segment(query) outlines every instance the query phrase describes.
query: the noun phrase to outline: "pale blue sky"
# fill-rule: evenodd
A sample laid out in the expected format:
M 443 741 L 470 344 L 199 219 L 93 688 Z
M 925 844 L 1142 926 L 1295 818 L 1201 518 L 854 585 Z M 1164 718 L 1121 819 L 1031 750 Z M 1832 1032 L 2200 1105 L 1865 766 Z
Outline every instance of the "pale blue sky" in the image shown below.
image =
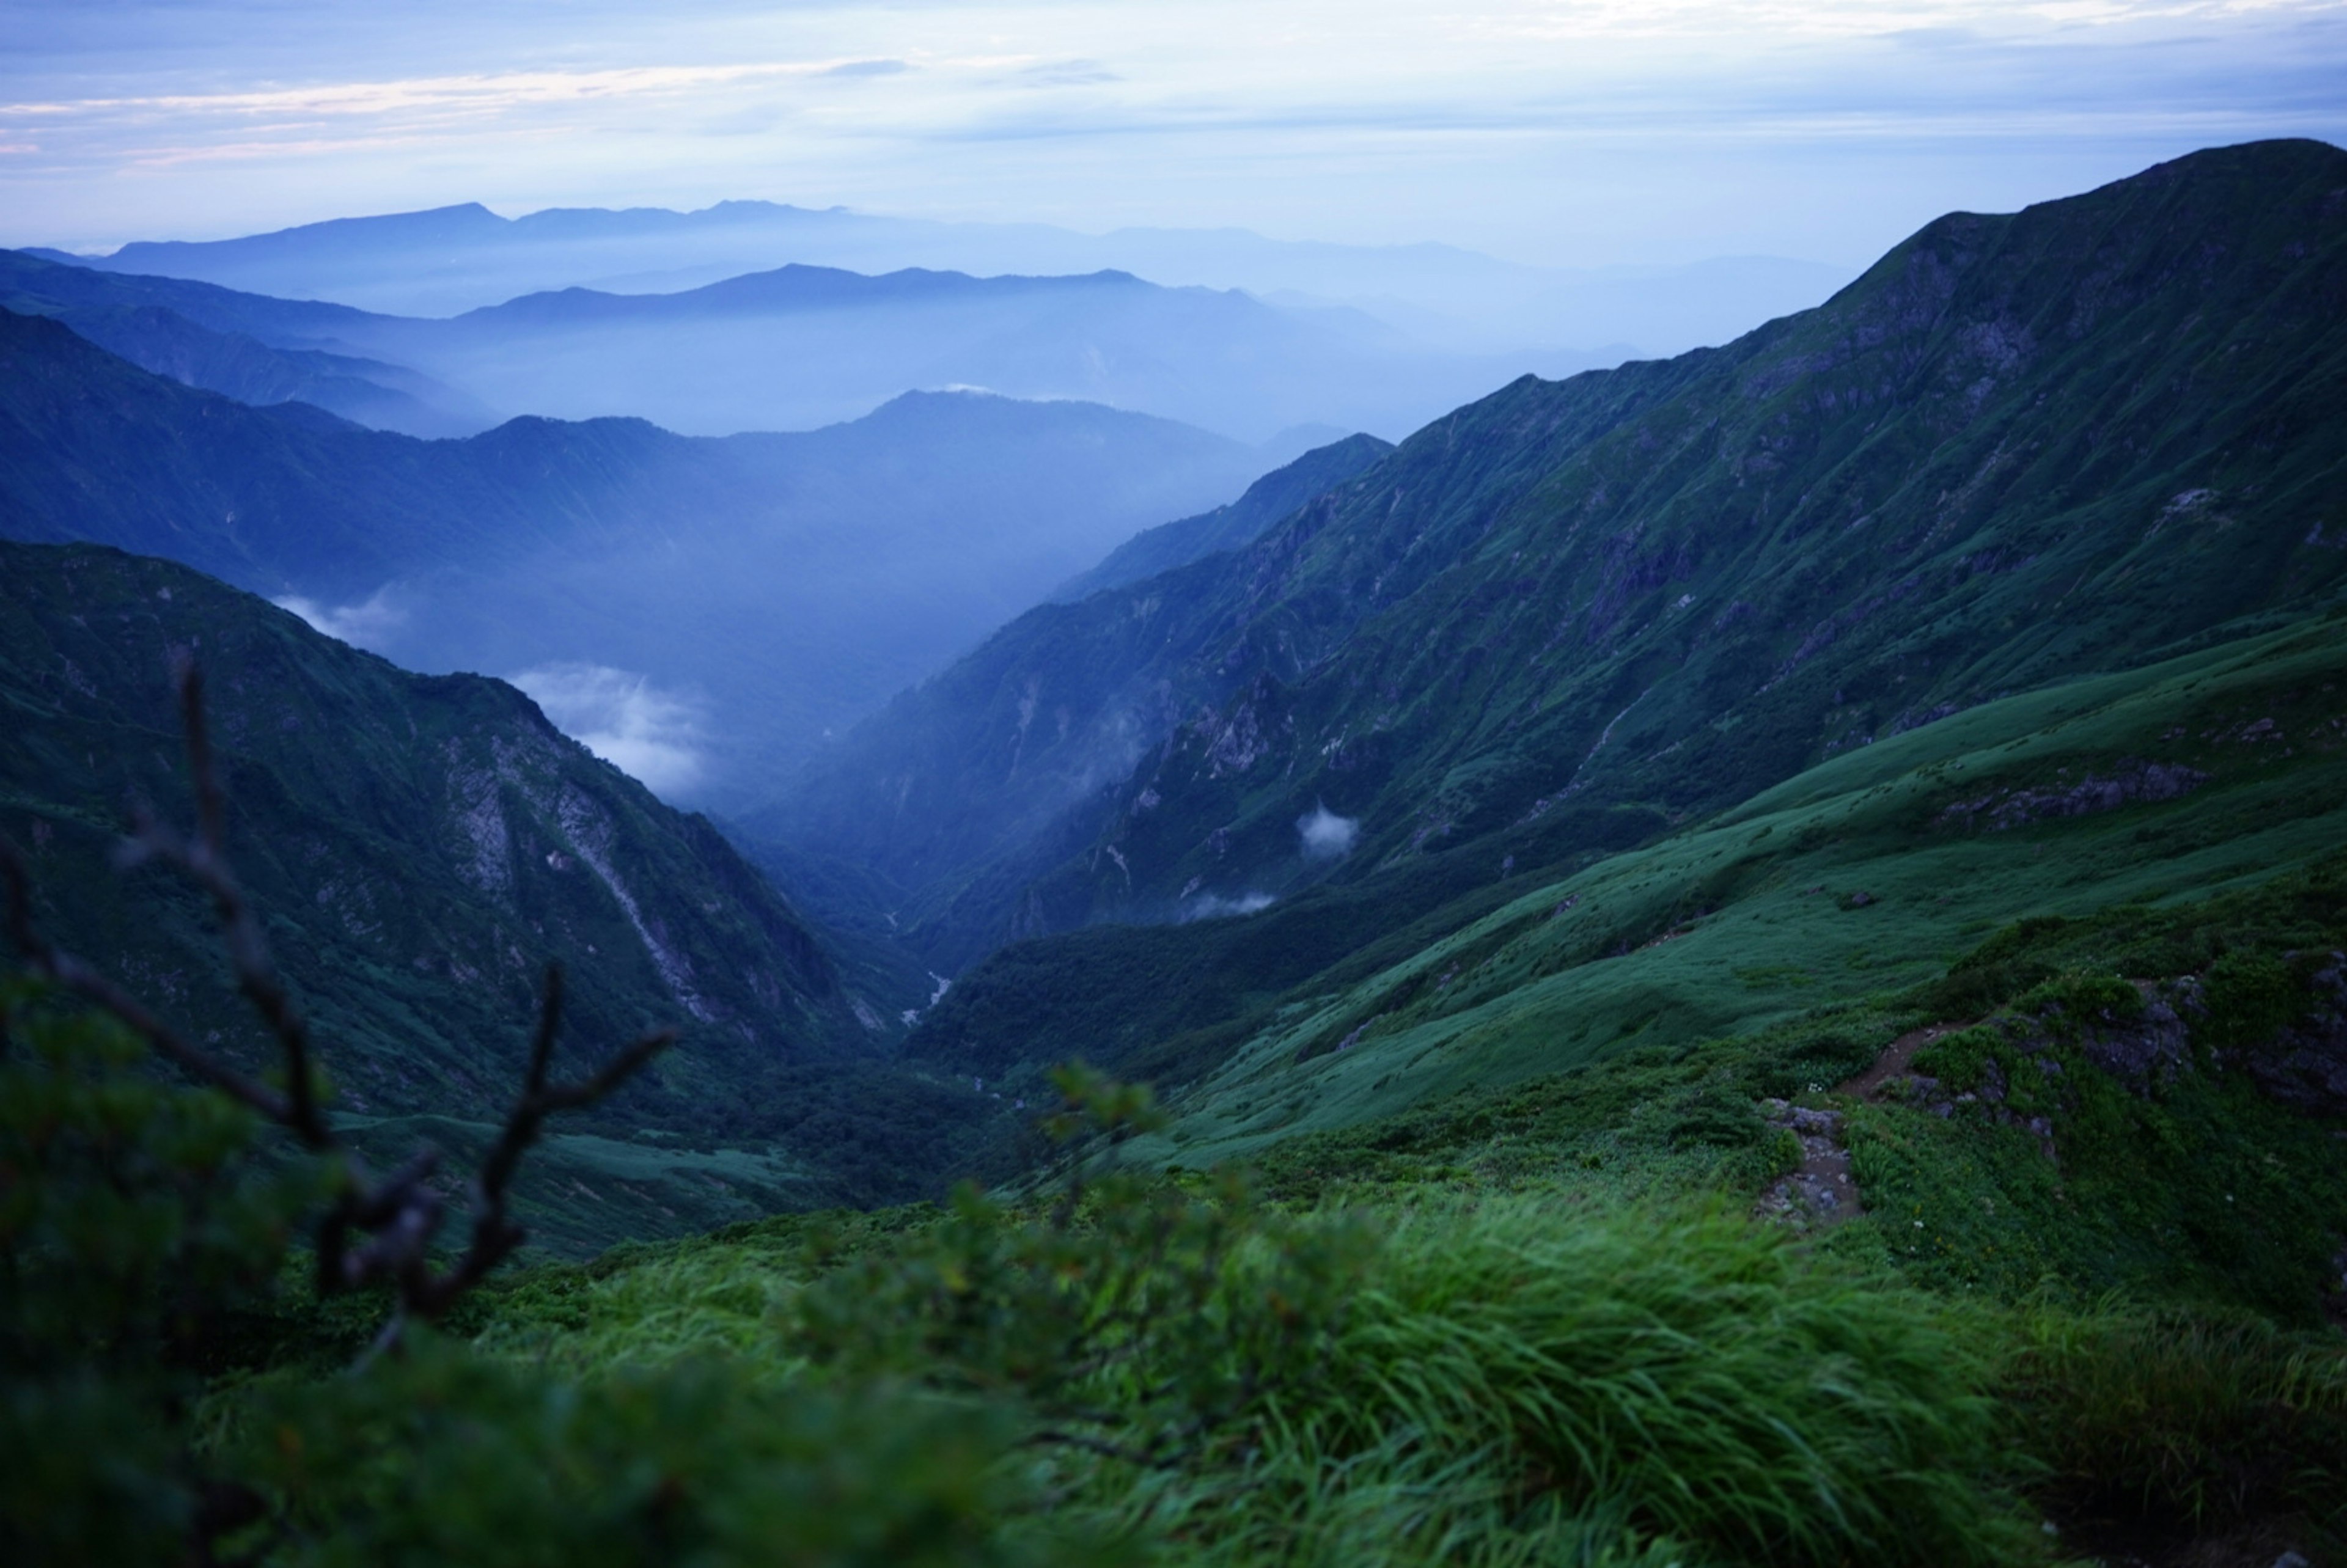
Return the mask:
M 1946 209 L 2001 210 L 2086 188 L 2196 147 L 2285 134 L 2347 141 L 2347 0 L 2106 0 L 1730 3 L 1716 0 L 1224 0 L 700 4 L 652 7 L 600 0 L 339 5 L 314 0 L 0 0 L 0 243 L 102 248 L 133 238 L 210 238 L 338 216 L 478 200 L 508 215 L 553 205 L 695 205 L 743 197 L 940 218 L 1042 220 L 1095 231 L 1129 224 L 1248 227 L 1276 237 L 1381 243 L 1440 239 L 1528 261 L 1577 266 L 1761 251 L 1856 264 Z

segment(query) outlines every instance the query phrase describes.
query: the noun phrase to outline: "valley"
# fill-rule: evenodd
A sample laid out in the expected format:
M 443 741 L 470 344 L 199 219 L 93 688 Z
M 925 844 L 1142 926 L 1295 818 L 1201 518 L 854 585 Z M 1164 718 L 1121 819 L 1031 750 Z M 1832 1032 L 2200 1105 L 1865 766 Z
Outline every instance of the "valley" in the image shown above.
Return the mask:
M 949 1563 L 2319 1563 L 2347 1560 L 2347 151 L 2303 138 L 2204 149 L 2018 212 L 1939 217 L 1825 299 L 1713 344 L 1561 374 L 1189 281 L 837 269 L 842 259 L 1091 253 L 1068 231 L 881 224 L 790 208 L 497 217 L 462 208 L 206 243 L 0 253 L 0 825 L 26 870 L 17 915 L 148 998 L 254 1083 L 282 1068 L 194 886 L 118 849 L 139 814 L 189 810 L 173 661 L 204 671 L 235 865 L 323 1054 L 335 1136 L 386 1171 L 425 1144 L 478 1172 L 509 1154 L 517 1063 L 537 1087 L 663 1023 L 678 1040 L 622 1088 L 537 1105 L 511 1201 L 528 1247 L 450 1307 L 405 1276 L 348 1286 L 287 1218 L 367 1190 L 265 1111 L 198 1137 L 207 1094 L 145 1067 L 38 962 L 0 993 L 0 1246 L 22 1246 L 25 1314 L 111 1313 L 108 1344 L 163 1346 L 106 1419 L 197 1389 L 200 1456 L 276 1510 L 200 1534 L 179 1448 L 146 1462 L 159 1540 L 242 1544 L 260 1561 L 466 1561 L 498 1526 L 581 1560 Z M 131 1272 L 234 1282 L 173 1318 L 159 1286 L 85 1298 L 118 1235 L 72 1184 L 92 1169 L 154 1209 Z M 1483 279 L 1481 261 L 1356 249 L 1318 277 Z M 1228 239 L 1182 242 L 1198 271 L 1304 261 Z M 527 1043 L 545 964 L 572 977 L 565 1031 Z M 825 260 L 699 281 L 788 233 Z M 431 1470 L 463 1507 L 386 1504 Z M 500 1188 L 480 1174 L 432 1200 L 480 1214 Z

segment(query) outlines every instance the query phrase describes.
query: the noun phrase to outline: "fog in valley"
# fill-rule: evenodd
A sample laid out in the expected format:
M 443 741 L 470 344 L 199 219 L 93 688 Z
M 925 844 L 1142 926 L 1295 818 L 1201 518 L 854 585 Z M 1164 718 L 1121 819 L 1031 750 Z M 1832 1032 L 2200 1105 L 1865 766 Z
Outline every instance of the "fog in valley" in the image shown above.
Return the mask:
M 311 423 L 329 451 L 364 443 L 362 427 L 426 438 L 413 453 L 367 446 L 363 468 L 395 473 L 417 527 L 365 526 L 366 559 L 252 546 L 223 569 L 330 634 L 420 671 L 484 671 L 516 681 L 567 731 L 668 798 L 764 822 L 805 764 L 837 747 L 857 722 L 1049 598 L 1073 599 L 1237 546 L 1422 424 L 1529 373 L 1549 377 L 1725 337 L 1824 297 L 1844 279 L 1834 268 L 1760 258 L 1582 272 L 1514 265 L 1449 245 L 1359 246 L 1272 241 L 1241 230 L 1081 232 L 1038 224 L 949 223 L 733 201 L 697 211 L 551 210 L 508 220 L 474 204 L 206 242 L 142 241 L 87 257 L 52 249 L 0 253 L 0 306 L 47 316 L 153 373 Z M 1161 721 L 1135 726 L 1132 697 L 1068 734 L 1054 783 L 1023 784 L 1012 818 L 1039 821 L 1122 773 Z M 617 418 L 661 428 L 575 426 L 538 423 Z

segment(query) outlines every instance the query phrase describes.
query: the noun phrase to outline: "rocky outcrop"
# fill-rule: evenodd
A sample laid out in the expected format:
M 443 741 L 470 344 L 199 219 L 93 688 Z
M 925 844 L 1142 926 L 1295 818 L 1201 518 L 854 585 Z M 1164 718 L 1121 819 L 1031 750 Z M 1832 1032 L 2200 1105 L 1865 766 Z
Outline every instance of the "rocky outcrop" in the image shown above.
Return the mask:
M 2269 1044 L 2239 1053 L 2240 1064 L 2268 1094 L 2302 1110 L 2321 1114 L 2347 1114 L 2347 954 L 2328 954 L 2328 964 L 2311 976 L 2311 1007 L 2296 1023 L 2282 1028 Z
M 2029 788 L 2005 789 L 1948 806 L 1937 817 L 1941 824 L 1968 829 L 2007 830 L 2042 820 L 2082 816 L 2114 810 L 2131 804 L 2173 800 L 2209 782 L 2209 774 L 2180 764 L 2127 761 L 2106 775 L 2090 774 L 2077 781 Z
M 2191 1068 L 2192 1059 L 2187 1015 L 2204 1011 L 2198 981 L 2188 976 L 2148 992 L 2140 1016 L 2126 1021 L 2106 1019 L 2088 1023 L 2082 1032 L 2081 1047 L 2088 1060 L 2139 1095 L 2147 1095 Z
M 1802 1153 L 1798 1167 L 1774 1184 L 1756 1204 L 1755 1217 L 1778 1220 L 1801 1230 L 1824 1230 L 1856 1216 L 1860 1211 L 1859 1194 L 1850 1176 L 1848 1153 L 1841 1143 L 1843 1118 L 1840 1112 L 1794 1105 L 1784 1100 L 1771 1098 L 1759 1102 L 1764 1118 L 1771 1128 L 1793 1134 Z

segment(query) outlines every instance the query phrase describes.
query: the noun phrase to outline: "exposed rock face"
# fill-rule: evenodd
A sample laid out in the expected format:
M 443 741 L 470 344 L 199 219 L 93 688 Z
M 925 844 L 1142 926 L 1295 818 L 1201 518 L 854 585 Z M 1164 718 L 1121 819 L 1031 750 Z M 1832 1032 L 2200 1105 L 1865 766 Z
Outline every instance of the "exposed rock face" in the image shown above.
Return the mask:
M 2166 1084 L 2191 1067 L 2191 1051 L 2185 1013 L 2203 1011 L 2198 982 L 2190 977 L 2183 977 L 2146 999 L 2145 1009 L 2137 1020 L 2123 1024 L 2106 1022 L 2086 1029 L 2080 1044 L 2089 1061 L 2120 1081 L 2137 1095 L 2147 1095 L 2155 1086 Z
M 2347 1112 L 2347 954 L 2332 952 L 2326 966 L 2312 976 L 2312 1005 L 2298 1022 L 2281 1030 L 2269 1045 L 2242 1053 L 2241 1064 L 2264 1091 L 2284 1102 L 2312 1112 L 2330 1114 Z
M 2134 803 L 2174 800 L 2207 783 L 2210 775 L 2181 764 L 2128 762 L 2109 776 L 2090 775 L 2074 784 L 2001 791 L 1947 807 L 1938 818 L 1942 824 L 2000 832 L 2040 820 L 2081 816 L 2116 809 Z

